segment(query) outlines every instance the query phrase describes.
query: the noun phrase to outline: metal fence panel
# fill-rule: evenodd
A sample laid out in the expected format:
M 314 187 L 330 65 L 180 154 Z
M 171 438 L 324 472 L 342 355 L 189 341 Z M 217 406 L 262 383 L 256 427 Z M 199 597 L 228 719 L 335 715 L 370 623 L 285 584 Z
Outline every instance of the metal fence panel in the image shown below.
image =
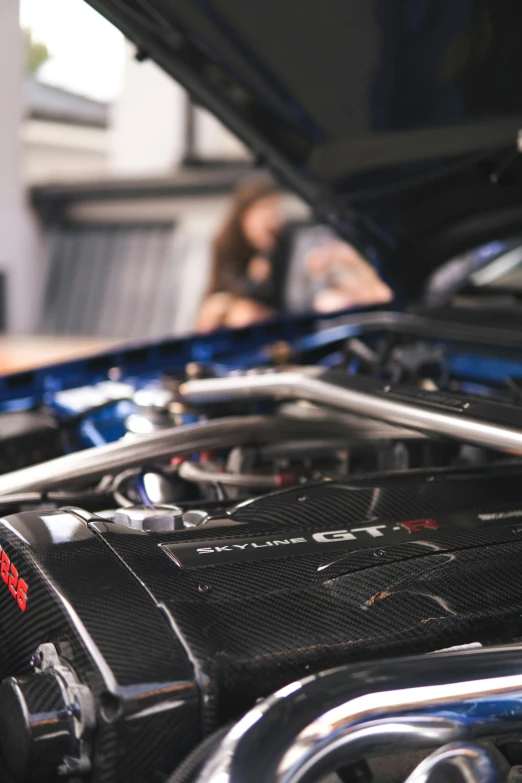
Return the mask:
M 83 223 L 66 223 L 55 229 L 40 327 L 42 333 L 53 334 L 101 335 L 126 338 L 155 338 L 168 333 L 173 322 L 172 310 L 178 297 L 186 248 L 183 243 L 173 241 L 176 237 L 174 223 Z

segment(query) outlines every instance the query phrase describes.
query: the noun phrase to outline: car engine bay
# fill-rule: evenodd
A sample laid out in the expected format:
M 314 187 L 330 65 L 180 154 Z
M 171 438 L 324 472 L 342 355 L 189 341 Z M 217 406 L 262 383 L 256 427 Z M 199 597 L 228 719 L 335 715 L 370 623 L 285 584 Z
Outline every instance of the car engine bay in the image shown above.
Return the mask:
M 89 386 L 73 386 L 36 397 L 4 401 L 5 459 L 16 452 L 19 468 L 0 474 L 2 612 L 7 630 L 0 644 L 0 728 L 5 780 L 65 780 L 204 781 L 233 780 L 270 780 L 269 758 L 298 765 L 282 779 L 317 779 L 334 772 L 343 780 L 403 780 L 406 774 L 421 775 L 423 764 L 452 764 L 450 739 L 461 742 L 454 761 L 505 769 L 519 764 L 519 742 L 506 735 L 492 741 L 502 717 L 488 715 L 496 728 L 463 730 L 473 718 L 455 718 L 455 707 L 434 717 L 433 699 L 415 713 L 415 741 L 406 738 L 409 712 L 389 721 L 378 751 L 364 759 L 336 751 L 333 728 L 300 741 L 298 727 L 309 710 L 318 712 L 310 724 L 350 703 L 358 677 L 381 688 L 379 663 L 396 683 L 422 670 L 437 689 L 465 654 L 489 671 L 495 661 L 515 659 L 522 632 L 519 562 L 522 530 L 520 496 L 522 437 L 516 331 L 488 329 L 488 346 L 479 330 L 423 314 L 371 314 L 348 317 L 292 340 L 267 343 L 211 361 L 193 361 L 168 369 L 134 373 L 113 366 Z M 266 735 L 267 754 L 258 760 L 258 778 L 242 759 L 242 744 L 253 758 L 270 721 L 283 710 L 288 736 Z M 444 735 L 449 758 L 425 757 L 439 731 Z M 379 708 L 366 729 L 379 733 L 385 708 Z M 341 720 L 348 742 L 355 725 L 348 715 Z M 447 664 L 429 666 L 434 652 Z M 268 713 L 257 729 L 256 710 Z
M 249 2 L 242 0 L 86 0 L 134 46 L 128 73 L 157 66 L 178 84 L 157 92 L 162 111 L 155 120 L 149 74 L 137 76 L 137 94 L 122 86 L 126 108 L 98 107 L 139 140 L 151 162 L 168 147 L 169 167 L 145 169 L 125 141 L 130 178 L 107 156 L 107 180 L 98 182 L 94 162 L 88 165 L 89 183 L 41 185 L 31 191 L 52 257 L 28 267 L 31 244 L 17 153 L 4 155 L 8 170 L 0 222 L 18 232 L 4 242 L 0 282 L 5 281 L 8 328 L 15 331 L 18 302 L 33 325 L 34 287 L 47 275 L 43 309 L 60 334 L 104 334 L 104 314 L 125 315 L 116 333 L 143 336 L 147 321 L 168 335 L 196 324 L 199 334 L 124 345 L 70 362 L 0 376 L 0 782 L 15 783 L 522 783 L 522 46 L 522 5 L 514 0 L 357 0 Z M 272 183 L 262 198 L 234 198 L 220 230 L 221 197 L 255 168 Z M 221 124 L 237 138 L 222 158 L 195 154 Z M 22 78 L 3 92 L 16 117 L 12 139 L 25 147 L 32 134 L 18 132 Z M 87 70 L 105 69 L 97 39 L 78 54 Z M 68 43 L 90 34 L 59 11 L 51 26 L 63 25 Z M 280 190 L 298 199 L 295 226 L 274 205 Z M 189 320 L 185 291 L 199 313 Z M 17 45 L 5 55 L 19 68 Z M 298 232 L 319 228 L 314 240 Z

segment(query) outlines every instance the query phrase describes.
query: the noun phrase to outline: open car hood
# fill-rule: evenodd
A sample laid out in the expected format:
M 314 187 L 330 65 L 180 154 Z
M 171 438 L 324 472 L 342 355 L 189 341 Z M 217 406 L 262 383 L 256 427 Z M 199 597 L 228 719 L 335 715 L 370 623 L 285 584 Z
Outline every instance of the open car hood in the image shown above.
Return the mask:
M 390 279 L 413 298 L 419 294 L 428 275 L 442 262 L 476 244 L 515 232 L 522 221 L 522 165 L 516 141 L 522 124 L 522 5 L 516 0 L 297 0 L 87 0 L 137 45 L 140 55 L 155 60 L 243 140 L 276 175 L 314 206 L 319 219 L 327 221 L 371 259 L 379 256 Z

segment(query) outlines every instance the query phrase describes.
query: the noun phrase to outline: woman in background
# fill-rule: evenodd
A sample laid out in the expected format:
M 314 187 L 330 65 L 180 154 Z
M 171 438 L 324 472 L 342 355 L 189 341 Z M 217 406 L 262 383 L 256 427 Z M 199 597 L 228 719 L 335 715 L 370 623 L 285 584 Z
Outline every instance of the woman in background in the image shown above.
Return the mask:
M 204 332 L 220 327 L 242 327 L 276 315 L 281 306 L 280 296 L 276 289 L 273 258 L 280 234 L 283 228 L 281 197 L 275 185 L 268 181 L 254 180 L 244 182 L 237 190 L 230 212 L 214 241 L 210 285 L 197 320 L 197 330 Z
M 273 317 L 285 309 L 284 296 L 288 265 L 296 226 L 284 223 L 281 193 L 270 180 L 255 179 L 246 181 L 238 188 L 229 214 L 214 241 L 210 286 L 197 318 L 196 329 L 200 332 L 207 332 L 220 327 L 242 327 Z M 309 308 L 322 313 L 389 302 L 393 297 L 391 290 L 355 249 L 330 235 L 328 239 L 317 242 L 307 253 L 302 270 L 314 292 Z

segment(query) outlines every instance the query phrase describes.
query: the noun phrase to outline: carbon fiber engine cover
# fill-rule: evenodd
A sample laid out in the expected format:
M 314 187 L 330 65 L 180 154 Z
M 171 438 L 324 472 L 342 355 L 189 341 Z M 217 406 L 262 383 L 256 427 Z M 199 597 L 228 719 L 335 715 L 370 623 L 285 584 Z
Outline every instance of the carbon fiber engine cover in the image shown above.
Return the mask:
M 54 645 L 63 664 L 92 693 L 97 717 L 90 754 L 92 781 L 156 781 L 175 767 L 202 736 L 252 706 L 255 700 L 298 678 L 341 664 L 409 653 L 427 652 L 458 644 L 508 642 L 522 635 L 522 473 L 519 468 L 506 466 L 472 471 L 437 471 L 318 483 L 270 495 L 241 505 L 228 515 L 195 528 L 169 533 L 139 532 L 73 509 L 47 513 L 25 512 L 0 521 L 1 566 L 0 571 L 0 675 L 19 679 L 35 677 L 35 652 L 42 643 Z

